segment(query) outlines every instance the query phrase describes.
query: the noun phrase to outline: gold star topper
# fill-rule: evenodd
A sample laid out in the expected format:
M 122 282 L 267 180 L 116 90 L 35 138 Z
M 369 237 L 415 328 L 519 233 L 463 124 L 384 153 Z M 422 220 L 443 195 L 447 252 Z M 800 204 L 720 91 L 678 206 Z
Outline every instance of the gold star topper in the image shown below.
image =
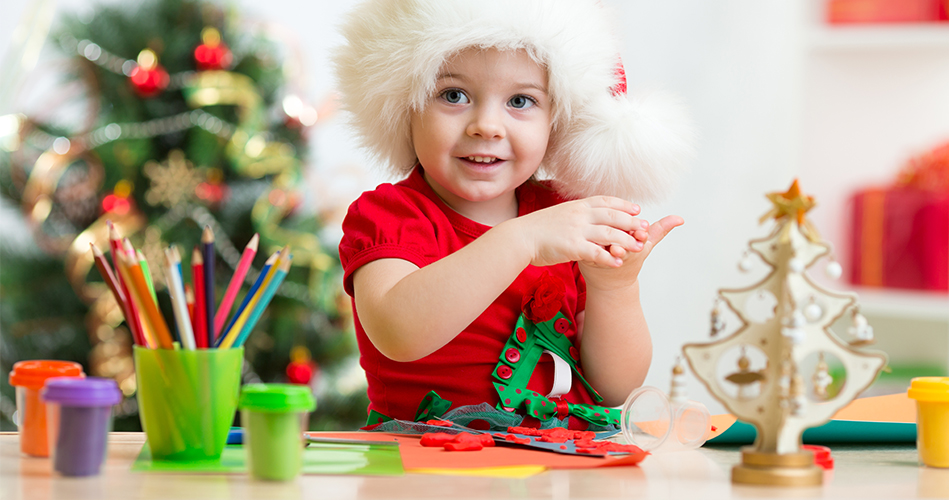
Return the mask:
M 803 226 L 805 222 L 805 214 L 816 205 L 813 197 L 801 194 L 797 179 L 795 179 L 790 187 L 787 191 L 782 193 L 778 192 L 769 193 L 765 196 L 772 202 L 774 206 L 768 213 L 761 217 L 760 222 L 763 222 L 769 218 L 780 219 L 787 216 L 795 216 L 799 226 Z

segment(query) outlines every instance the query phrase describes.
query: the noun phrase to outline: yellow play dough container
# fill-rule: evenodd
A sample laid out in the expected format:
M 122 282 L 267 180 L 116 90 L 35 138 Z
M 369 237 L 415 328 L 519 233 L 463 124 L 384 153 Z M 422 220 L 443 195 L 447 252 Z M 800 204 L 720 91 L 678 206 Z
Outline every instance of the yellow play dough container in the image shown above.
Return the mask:
M 912 379 L 907 396 L 917 401 L 917 446 L 920 459 L 926 466 L 945 468 L 949 468 L 949 377 L 919 377 Z

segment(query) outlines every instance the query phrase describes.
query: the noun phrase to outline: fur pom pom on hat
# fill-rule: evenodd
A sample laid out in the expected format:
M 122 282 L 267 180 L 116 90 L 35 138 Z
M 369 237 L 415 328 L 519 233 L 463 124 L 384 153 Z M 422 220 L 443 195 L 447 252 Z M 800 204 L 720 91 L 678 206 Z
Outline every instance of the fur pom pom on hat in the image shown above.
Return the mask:
M 552 128 L 547 154 L 538 174 L 552 180 L 560 193 L 572 197 L 610 195 L 641 202 L 656 201 L 671 190 L 685 161 L 691 156 L 691 131 L 688 119 L 674 99 L 657 92 L 634 97 L 627 95 L 618 42 L 611 27 L 609 10 L 594 0 L 366 0 L 350 12 L 341 29 L 346 41 L 333 55 L 343 107 L 352 113 L 352 121 L 365 147 L 397 173 L 408 173 L 417 161 L 411 141 L 410 120 L 412 110 L 421 110 L 435 89 L 436 75 L 449 57 L 469 48 L 523 49 L 547 70 L 549 95 L 552 103 Z

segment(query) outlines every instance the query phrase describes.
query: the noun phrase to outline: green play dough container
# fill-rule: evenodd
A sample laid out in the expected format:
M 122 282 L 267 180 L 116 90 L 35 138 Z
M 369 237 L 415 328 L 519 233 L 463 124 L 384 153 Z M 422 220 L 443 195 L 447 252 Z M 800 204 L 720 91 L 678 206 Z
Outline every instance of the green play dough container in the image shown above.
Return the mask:
M 247 384 L 242 390 L 239 405 L 244 433 L 244 442 L 252 476 L 259 479 L 282 481 L 294 479 L 301 472 L 304 444 L 303 433 L 306 428 L 307 413 L 315 409 L 316 402 L 307 386 L 284 384 Z
M 141 421 L 153 460 L 198 461 L 219 459 L 224 448 L 237 406 L 240 390 L 240 379 L 243 361 L 243 348 L 187 350 L 175 349 L 150 349 L 135 345 L 134 358 L 138 389 L 137 399 Z

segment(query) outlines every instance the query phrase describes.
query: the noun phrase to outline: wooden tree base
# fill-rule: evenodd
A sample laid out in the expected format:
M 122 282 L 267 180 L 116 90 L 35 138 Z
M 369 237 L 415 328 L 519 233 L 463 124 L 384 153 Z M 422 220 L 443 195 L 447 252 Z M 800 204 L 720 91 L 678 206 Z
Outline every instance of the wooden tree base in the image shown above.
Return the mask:
M 823 469 L 814 465 L 813 453 L 805 452 L 788 454 L 765 453 L 754 451 L 751 447 L 742 448 L 742 464 L 734 466 L 732 470 L 732 482 L 740 484 L 799 487 L 804 486 L 821 486 L 823 479 Z

